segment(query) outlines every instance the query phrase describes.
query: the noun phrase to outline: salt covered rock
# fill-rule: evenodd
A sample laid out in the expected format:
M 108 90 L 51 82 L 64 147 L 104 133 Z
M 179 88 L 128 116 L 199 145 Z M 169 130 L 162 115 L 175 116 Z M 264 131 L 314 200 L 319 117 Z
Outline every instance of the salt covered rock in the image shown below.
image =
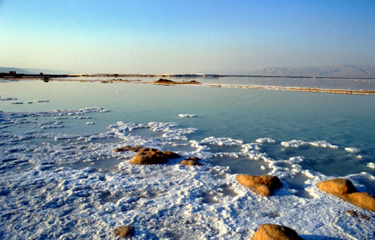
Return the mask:
M 196 166 L 201 165 L 201 163 L 197 161 L 201 160 L 200 158 L 196 157 L 191 157 L 187 158 L 179 163 L 183 165 Z
M 283 226 L 274 224 L 262 224 L 255 233 L 252 239 L 253 240 L 303 240 L 294 230 L 288 227 Z
M 131 159 L 129 163 L 134 164 L 163 164 L 168 162 L 167 158 L 160 150 L 156 149 L 142 148 L 136 155 L 133 159 Z
M 375 197 L 369 193 L 363 192 L 357 192 L 356 188 L 353 185 L 349 180 L 336 178 L 336 179 L 326 180 L 318 183 L 317 185 L 320 190 L 329 193 L 353 204 L 364 209 L 369 210 L 375 212 Z
M 202 164 L 196 161 L 190 160 L 184 160 L 179 163 L 182 165 L 197 166 L 201 165 Z
M 120 237 L 121 238 L 131 238 L 134 234 L 134 227 L 129 225 L 124 226 L 118 227 L 117 228 L 113 230 L 113 232 L 115 235 Z
M 179 155 L 178 154 L 171 151 L 163 151 L 163 154 L 167 157 L 165 158 L 171 159 L 178 158 L 181 156 Z
M 118 148 L 116 148 L 112 151 L 117 152 L 121 152 L 128 151 L 137 152 L 137 155 L 129 162 L 132 164 L 160 164 L 165 163 L 169 160 L 166 159 L 171 159 L 180 157 L 178 154 L 170 151 L 165 151 L 163 152 L 157 149 L 143 148 L 141 146 L 137 145 L 133 147 L 128 145 L 126 145 L 126 146 Z
M 279 178 L 275 176 L 267 175 L 256 176 L 240 174 L 236 176 L 237 181 L 246 187 L 250 188 L 255 192 L 263 196 L 269 196 L 273 195 L 273 190 L 280 188 L 282 184 Z

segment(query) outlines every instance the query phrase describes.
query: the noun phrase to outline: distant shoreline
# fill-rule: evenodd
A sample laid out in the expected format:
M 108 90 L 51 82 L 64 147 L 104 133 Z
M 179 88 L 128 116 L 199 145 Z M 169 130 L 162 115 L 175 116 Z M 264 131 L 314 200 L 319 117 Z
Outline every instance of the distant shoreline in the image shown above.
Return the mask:
M 72 77 L 70 78 L 81 77 L 148 77 L 155 78 L 153 77 L 168 78 L 194 78 L 198 77 L 209 78 L 232 77 L 243 77 L 266 78 L 299 78 L 336 79 L 375 79 L 375 77 L 349 77 L 327 76 L 320 76 L 288 75 L 267 75 L 245 74 L 184 74 L 44 74 L 42 73 L 38 74 L 34 74 L 0 73 L 0 77 L 6 80 L 19 79 L 28 79 L 33 78 L 40 79 L 61 78 L 65 78 Z
M 159 79 L 158 81 L 148 82 L 143 82 L 139 80 L 115 79 L 100 80 L 98 79 L 74 79 L 74 77 L 71 79 L 64 79 L 56 78 L 46 79 L 40 78 L 9 78 L 5 80 L 15 81 L 22 80 L 42 80 L 46 82 L 52 81 L 67 82 L 82 82 L 86 83 L 89 82 L 112 83 L 124 83 L 143 84 L 166 85 L 170 86 L 179 85 L 191 85 L 208 87 L 219 88 L 237 88 L 261 90 L 278 90 L 293 91 L 315 93 L 343 94 L 346 95 L 375 95 L 375 90 L 358 90 L 336 89 L 331 89 L 304 87 L 293 87 L 273 86 L 251 85 L 229 84 L 206 83 L 202 83 L 195 81 L 188 81 L 176 82 L 171 80 L 163 79 Z M 108 77 L 108 75 L 96 75 L 91 77 Z M 160 75 L 154 75 L 151 77 L 160 77 Z M 131 75 L 131 77 L 135 77 L 140 75 Z M 124 75 L 117 75 L 114 77 L 119 77 Z M 194 75 L 195 77 L 199 77 L 198 75 Z M 143 74 L 142 77 L 146 77 Z

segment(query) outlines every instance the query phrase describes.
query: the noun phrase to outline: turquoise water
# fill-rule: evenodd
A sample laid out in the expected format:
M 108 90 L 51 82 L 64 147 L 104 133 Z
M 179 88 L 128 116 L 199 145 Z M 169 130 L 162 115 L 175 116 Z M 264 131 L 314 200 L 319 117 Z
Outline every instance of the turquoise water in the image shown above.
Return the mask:
M 375 96 L 363 96 L 231 88 L 215 88 L 200 86 L 165 86 L 137 83 L 103 83 L 19 81 L 15 82 L 0 82 L 0 98 L 18 98 L 0 102 L 0 200 L 3 208 L 0 212 L 4 225 L 0 229 L 0 238 L 65 238 L 112 239 L 111 230 L 119 225 L 132 224 L 136 226 L 136 239 L 250 239 L 257 227 L 266 222 L 291 226 L 305 239 L 344 239 L 349 237 L 365 240 L 374 236 L 374 213 L 363 210 L 321 192 L 315 186 L 316 182 L 334 177 L 343 177 L 351 180 L 360 191 L 375 192 Z M 112 149 L 129 144 L 160 148 L 177 152 L 184 157 L 197 156 L 202 158 L 202 166 L 194 167 L 179 166 L 179 158 L 164 165 L 146 166 L 135 166 L 128 163 L 133 153 L 114 153 Z M 269 198 L 260 197 L 236 182 L 235 175 L 240 173 L 253 175 L 270 174 L 279 176 L 284 186 Z M 368 221 L 351 217 L 345 212 L 353 209 L 364 216 L 370 217 Z M 201 81 L 236 82 L 239 78 L 231 79 L 201 79 Z M 194 114 L 198 117 L 181 118 L 178 114 Z M 27 223 L 25 228 L 19 222 Z M 268 142 L 262 138 L 272 138 Z
M 151 121 L 162 122 L 178 122 L 182 128 L 188 127 L 197 128 L 197 132 L 189 135 L 189 139 L 200 140 L 212 136 L 239 139 L 245 142 L 253 142 L 257 139 L 267 137 L 272 138 L 278 142 L 296 139 L 306 141 L 315 141 L 324 140 L 340 147 L 356 147 L 360 149 L 362 158 L 358 160 L 357 155 L 348 153 L 342 150 L 315 148 L 309 147 L 305 150 L 301 147 L 297 149 L 290 148 L 286 151 L 278 144 L 265 147 L 269 155 L 276 159 L 283 159 L 293 156 L 303 155 L 310 161 L 303 166 L 329 174 L 331 169 L 333 175 L 355 173 L 362 171 L 374 173 L 374 169 L 363 167 L 369 162 L 375 162 L 374 156 L 375 128 L 375 96 L 360 96 L 306 93 L 286 91 L 258 90 L 227 88 L 213 88 L 189 86 L 157 86 L 146 84 L 103 84 L 99 83 L 59 82 L 24 81 L 2 83 L 0 93 L 2 98 L 13 97 L 24 103 L 19 105 L 11 104 L 12 100 L 0 102 L 1 111 L 27 112 L 48 111 L 56 109 L 72 110 L 87 107 L 101 107 L 112 111 L 104 115 L 95 116 L 91 119 L 83 119 L 79 120 L 67 119 L 62 121 L 72 123 L 60 129 L 53 129 L 48 131 L 78 133 L 95 132 L 99 133 L 105 131 L 108 126 L 119 121 L 142 123 L 146 124 Z M 319 164 L 314 164 L 314 160 L 330 159 L 331 167 L 318 167 Z M 181 113 L 191 113 L 198 114 L 198 118 L 181 118 L 177 115 Z M 26 102 L 41 99 L 50 101 L 46 103 L 25 104 Z M 88 121 L 96 122 L 94 126 L 84 125 Z M 345 164 L 352 161 L 350 165 Z

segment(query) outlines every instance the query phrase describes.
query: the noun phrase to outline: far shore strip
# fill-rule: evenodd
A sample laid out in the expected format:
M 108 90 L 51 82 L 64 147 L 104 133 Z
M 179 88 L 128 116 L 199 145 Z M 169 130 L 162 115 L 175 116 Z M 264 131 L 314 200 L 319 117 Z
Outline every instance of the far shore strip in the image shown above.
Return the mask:
M 140 80 L 114 79 L 103 80 L 83 79 L 80 80 L 72 78 L 73 79 L 66 79 L 52 78 L 47 81 L 54 81 L 77 82 L 89 82 L 112 83 L 126 83 L 145 84 L 166 85 L 170 86 L 177 85 L 194 85 L 210 87 L 219 88 L 239 88 L 248 89 L 271 90 L 280 90 L 293 91 L 315 93 L 343 94 L 348 95 L 375 95 L 375 91 L 371 90 L 357 90 L 335 89 L 310 88 L 300 87 L 293 87 L 271 86 L 250 85 L 226 84 L 217 84 L 201 83 L 194 80 L 188 81 L 184 81 L 180 82 L 164 79 L 160 79 L 156 81 L 150 82 L 144 82 Z M 29 78 L 27 79 L 23 78 L 18 79 L 6 79 L 11 81 L 24 80 L 40 80 L 40 78 Z

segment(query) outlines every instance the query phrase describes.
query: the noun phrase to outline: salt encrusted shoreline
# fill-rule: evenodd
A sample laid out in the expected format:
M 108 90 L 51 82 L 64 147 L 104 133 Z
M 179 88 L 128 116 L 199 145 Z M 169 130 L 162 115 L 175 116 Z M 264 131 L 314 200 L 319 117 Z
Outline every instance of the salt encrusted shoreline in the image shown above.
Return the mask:
M 346 95 L 375 95 L 375 91 L 371 90 L 361 90 L 339 89 L 325 89 L 317 87 L 318 88 L 300 87 L 293 87 L 271 86 L 251 85 L 229 84 L 213 84 L 201 83 L 194 80 L 181 82 L 164 79 L 162 79 L 167 81 L 160 82 L 156 81 L 152 82 L 143 82 L 139 80 L 117 79 L 109 79 L 105 80 L 93 79 L 77 79 L 71 78 L 69 79 L 51 78 L 47 81 L 68 81 L 89 82 L 112 83 L 132 83 L 145 84 L 168 85 L 172 86 L 175 85 L 185 85 L 202 86 L 218 88 L 242 88 L 247 89 L 270 90 L 280 90 L 293 91 L 315 93 L 343 94 Z M 27 80 L 42 80 L 39 78 L 6 78 L 2 80 L 10 81 Z M 163 77 L 166 77 L 166 75 L 159 75 Z
M 160 83 L 156 81 L 157 82 L 143 82 L 139 80 L 116 79 L 100 80 L 86 79 L 82 80 L 70 79 L 49 79 L 49 81 L 68 81 L 89 82 L 112 83 L 128 83 L 145 84 L 168 85 L 172 86 L 175 85 L 180 85 L 201 86 L 219 88 L 237 88 L 259 90 L 280 90 L 293 91 L 315 93 L 343 94 L 346 95 L 375 95 L 375 91 L 371 90 L 361 90 L 339 89 L 324 89 L 320 88 L 298 87 L 293 87 L 271 86 L 251 85 L 229 84 L 217 84 L 201 83 L 193 80 L 191 81 L 184 81 L 180 82 L 172 81 L 168 83 L 164 82 Z M 39 79 L 31 79 L 34 80 L 41 80 Z

